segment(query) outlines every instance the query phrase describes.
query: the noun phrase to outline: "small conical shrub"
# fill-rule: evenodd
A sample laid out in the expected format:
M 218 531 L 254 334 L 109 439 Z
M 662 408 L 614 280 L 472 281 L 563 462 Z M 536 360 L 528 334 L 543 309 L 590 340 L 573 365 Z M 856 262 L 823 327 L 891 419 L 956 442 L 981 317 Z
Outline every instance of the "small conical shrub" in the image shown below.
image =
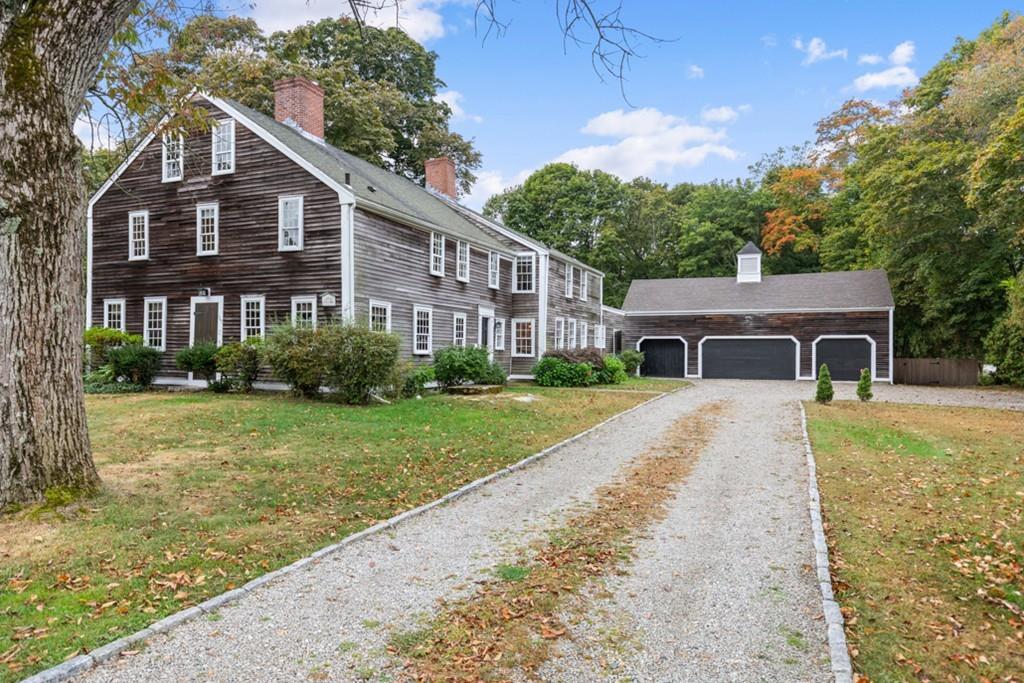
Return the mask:
M 815 400 L 820 403 L 825 404 L 830 403 L 834 396 L 834 391 L 829 370 L 826 364 L 822 364 L 819 369 Z
M 856 391 L 858 398 L 862 401 L 869 401 L 874 397 L 871 389 L 872 383 L 870 371 L 866 368 L 861 370 L 860 377 L 858 382 Z

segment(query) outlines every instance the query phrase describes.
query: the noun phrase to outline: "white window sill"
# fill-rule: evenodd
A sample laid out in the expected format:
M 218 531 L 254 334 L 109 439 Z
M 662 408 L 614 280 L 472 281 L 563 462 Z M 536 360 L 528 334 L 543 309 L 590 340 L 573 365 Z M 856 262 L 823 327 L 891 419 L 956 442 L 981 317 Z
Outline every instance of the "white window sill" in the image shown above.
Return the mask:
M 175 178 L 162 178 L 162 183 L 182 182 L 183 178 L 182 177 L 179 177 Z
M 134 257 L 130 257 L 129 256 L 128 261 L 132 262 L 139 261 L 148 261 L 150 257 L 146 256 L 136 256 Z
M 226 170 L 215 170 L 215 169 L 211 171 L 211 175 L 215 176 L 226 175 L 234 174 L 235 170 L 233 168 Z
M 457 281 L 462 283 L 469 284 L 471 279 L 467 278 L 456 277 Z
M 427 356 L 431 355 L 431 351 L 414 350 L 412 355 L 423 356 Z
M 197 252 L 196 256 L 200 257 L 211 256 L 217 256 L 220 254 L 219 253 L 215 251 L 213 252 Z
M 303 251 L 303 246 L 288 246 L 286 247 L 279 247 L 278 252 L 296 252 Z

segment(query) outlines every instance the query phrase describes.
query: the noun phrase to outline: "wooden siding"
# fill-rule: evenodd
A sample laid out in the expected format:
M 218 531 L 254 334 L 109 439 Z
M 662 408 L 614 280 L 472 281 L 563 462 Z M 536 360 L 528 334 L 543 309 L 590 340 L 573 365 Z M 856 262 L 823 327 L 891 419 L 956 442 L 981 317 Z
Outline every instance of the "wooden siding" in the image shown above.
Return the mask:
M 695 376 L 698 372 L 698 345 L 704 336 L 795 336 L 800 343 L 800 377 L 813 376 L 812 361 L 812 348 L 814 340 L 823 335 L 866 335 L 874 339 L 876 355 L 876 375 L 883 379 L 889 379 L 889 311 L 868 311 L 864 312 L 796 313 L 730 315 L 704 315 L 626 316 L 623 348 L 635 349 L 640 338 L 655 336 L 681 336 L 686 340 L 688 348 L 687 374 Z
M 413 356 L 413 306 L 427 306 L 433 308 L 432 339 L 434 351 L 453 345 L 453 314 L 465 313 L 467 322 L 467 344 L 475 345 L 479 338 L 479 306 L 494 308 L 496 319 L 506 320 L 505 351 L 495 351 L 495 359 L 508 373 L 516 369 L 511 357 L 511 329 L 509 321 L 513 316 L 512 295 L 512 265 L 506 257 L 501 258 L 500 287 L 497 291 L 488 287 L 488 253 L 470 244 L 470 281 L 466 283 L 456 280 L 456 239 L 445 239 L 445 277 L 440 277 L 429 274 L 430 236 L 429 231 L 403 226 L 357 208 L 355 215 L 355 303 L 357 320 L 366 322 L 370 299 L 391 303 L 392 331 L 400 336 L 403 357 L 419 362 L 429 362 L 430 356 Z
M 580 268 L 580 273 L 589 278 L 587 301 L 579 299 L 580 289 L 580 281 L 574 277 L 573 294 L 572 298 L 565 297 L 565 270 L 572 265 L 551 256 L 549 261 L 547 348 L 551 350 L 555 349 L 555 322 L 556 318 L 574 319 L 588 323 L 588 346 L 593 346 L 595 325 L 600 324 L 602 307 L 600 285 L 600 278 Z M 606 335 L 606 346 L 610 349 L 612 344 Z
M 609 353 L 613 351 L 614 337 L 615 332 L 622 332 L 625 338 L 625 331 L 626 319 L 624 315 L 621 311 L 610 311 L 606 309 L 602 309 L 602 315 L 603 323 L 606 327 L 606 347 Z M 623 347 L 627 349 L 633 347 Z
M 174 353 L 189 344 L 190 300 L 202 288 L 209 288 L 213 296 L 224 296 L 223 342 L 240 339 L 240 296 L 265 295 L 267 325 L 290 316 L 291 296 L 333 294 L 339 306 L 332 309 L 317 308 L 320 320 L 340 314 L 341 294 L 340 245 L 340 208 L 337 194 L 236 121 L 235 173 L 211 176 L 211 137 L 208 131 L 185 137 L 185 169 L 183 181 L 161 183 L 161 138 L 155 138 L 93 208 L 93 292 L 91 325 L 102 325 L 104 298 L 125 298 L 127 331 L 142 333 L 144 297 L 167 296 L 167 338 L 161 374 L 182 377 L 174 366 Z M 296 252 L 278 252 L 278 196 L 304 195 L 304 249 Z M 219 255 L 196 256 L 196 204 L 219 202 Z M 128 212 L 149 210 L 149 260 L 128 262 Z M 229 118 L 209 105 L 219 119 Z

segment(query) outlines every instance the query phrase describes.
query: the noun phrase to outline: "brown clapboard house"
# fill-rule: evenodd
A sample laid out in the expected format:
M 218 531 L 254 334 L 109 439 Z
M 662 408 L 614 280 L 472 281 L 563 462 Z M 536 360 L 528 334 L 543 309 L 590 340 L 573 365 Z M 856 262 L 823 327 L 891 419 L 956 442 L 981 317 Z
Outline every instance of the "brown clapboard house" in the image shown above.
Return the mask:
M 154 132 L 141 143 L 90 200 L 88 207 L 87 323 L 142 334 L 145 343 L 164 352 L 159 383 L 194 383 L 173 364 L 176 351 L 204 340 L 221 344 L 265 334 L 276 321 L 314 326 L 329 321 L 348 321 L 399 334 L 403 356 L 426 362 L 434 351 L 450 345 L 483 345 L 513 378 L 528 377 L 536 360 L 549 348 L 596 346 L 610 351 L 622 328 L 605 329 L 601 272 L 456 203 L 455 165 L 448 159 L 433 159 L 425 165 L 428 189 L 324 143 L 323 89 L 305 78 L 293 78 L 275 83 L 275 114 L 272 118 L 233 101 L 197 94 L 193 103 L 209 111 L 210 130 L 183 135 Z

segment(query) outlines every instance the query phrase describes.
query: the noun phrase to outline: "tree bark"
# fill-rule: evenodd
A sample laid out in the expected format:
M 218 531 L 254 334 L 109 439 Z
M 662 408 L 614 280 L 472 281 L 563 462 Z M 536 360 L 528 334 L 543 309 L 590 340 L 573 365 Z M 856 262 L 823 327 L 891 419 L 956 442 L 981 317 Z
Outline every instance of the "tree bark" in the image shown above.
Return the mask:
M 74 123 L 115 31 L 126 21 L 138 0 L 8 0 L 0 3 L 0 511 L 9 504 L 37 501 L 51 488 L 92 489 L 100 483 L 90 451 L 82 389 L 83 274 L 85 197 Z

